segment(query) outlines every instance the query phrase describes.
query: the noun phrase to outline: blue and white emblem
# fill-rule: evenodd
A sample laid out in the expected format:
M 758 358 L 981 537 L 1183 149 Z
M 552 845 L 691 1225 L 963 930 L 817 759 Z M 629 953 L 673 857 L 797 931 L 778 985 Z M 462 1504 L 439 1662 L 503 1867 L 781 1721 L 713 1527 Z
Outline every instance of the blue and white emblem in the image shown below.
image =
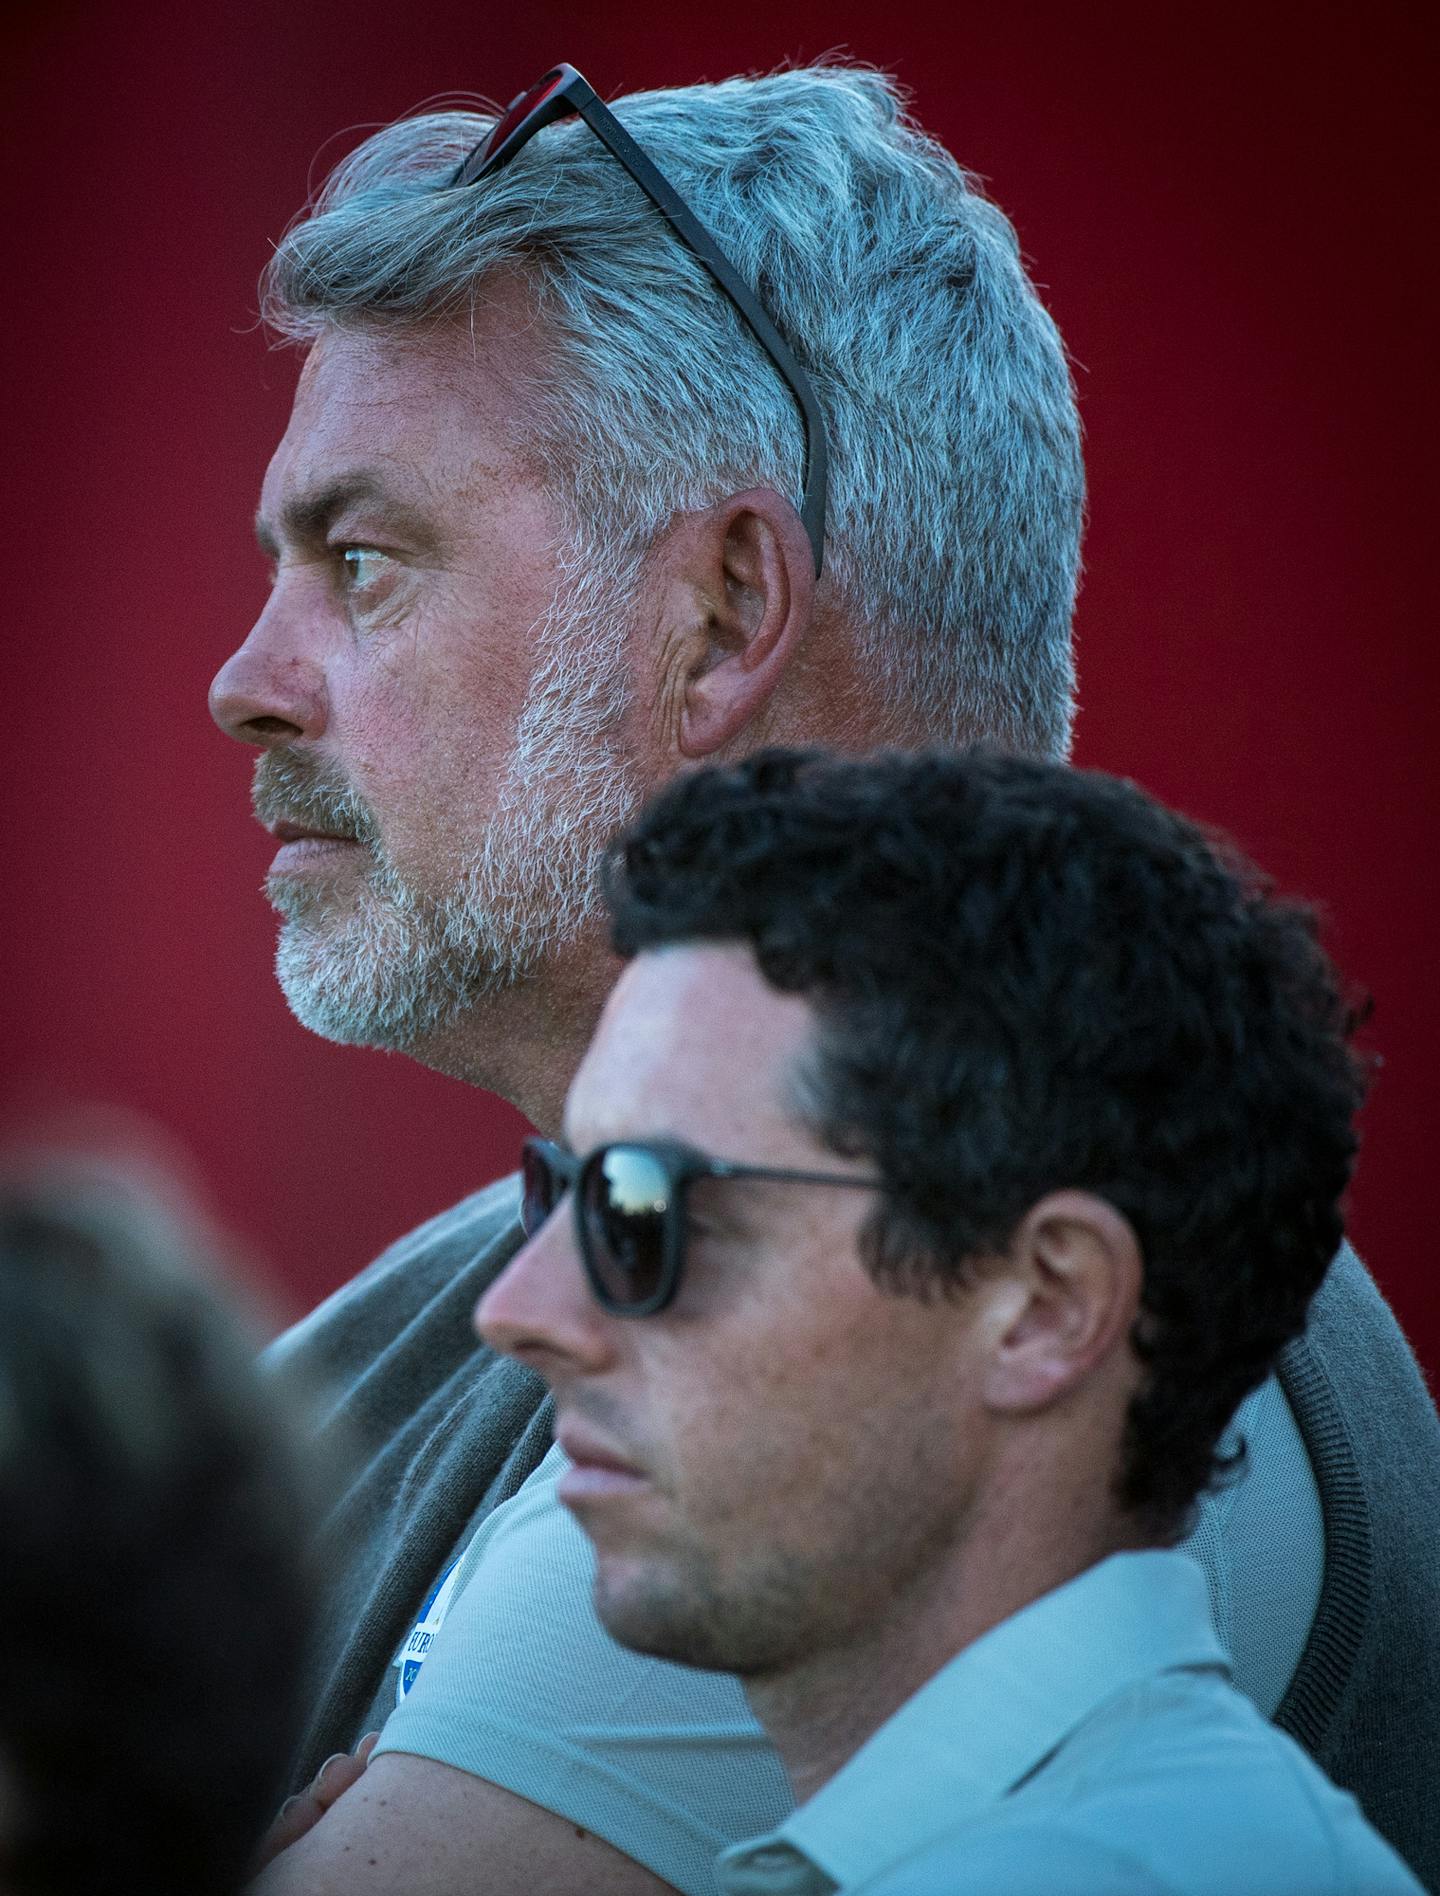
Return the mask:
M 459 1575 L 459 1561 L 457 1557 L 443 1572 L 423 1602 L 417 1619 L 395 1662 L 397 1667 L 396 1705 L 400 1704 L 412 1688 L 452 1601 Z

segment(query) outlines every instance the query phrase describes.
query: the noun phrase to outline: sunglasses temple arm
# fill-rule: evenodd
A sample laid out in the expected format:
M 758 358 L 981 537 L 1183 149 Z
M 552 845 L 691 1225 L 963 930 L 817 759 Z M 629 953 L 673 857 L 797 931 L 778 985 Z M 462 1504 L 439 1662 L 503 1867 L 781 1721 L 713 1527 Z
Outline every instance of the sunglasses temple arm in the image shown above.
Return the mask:
M 713 1161 L 704 1175 L 726 1179 L 739 1179 L 752 1178 L 804 1183 L 840 1185 L 871 1190 L 884 1189 L 883 1181 L 877 1178 L 825 1172 L 802 1171 L 745 1165 L 723 1161 Z
M 590 100 L 572 94 L 572 102 L 603 142 L 607 143 L 642 189 L 708 269 L 781 373 L 801 412 L 805 431 L 806 477 L 801 517 L 814 554 L 817 577 L 822 566 L 825 502 L 828 483 L 828 454 L 825 430 L 809 380 L 754 293 L 734 269 L 700 223 L 615 117 L 587 84 Z M 588 108 L 592 99 L 599 110 L 593 114 Z

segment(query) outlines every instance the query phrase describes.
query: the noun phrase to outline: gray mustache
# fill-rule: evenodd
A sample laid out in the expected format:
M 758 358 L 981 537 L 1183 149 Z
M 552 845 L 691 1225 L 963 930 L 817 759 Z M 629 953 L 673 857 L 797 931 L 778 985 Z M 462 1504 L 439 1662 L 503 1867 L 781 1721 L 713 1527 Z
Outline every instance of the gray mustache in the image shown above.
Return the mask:
M 367 805 L 342 778 L 329 775 L 313 761 L 282 748 L 263 753 L 257 760 L 252 781 L 252 808 L 263 826 L 285 821 L 304 827 L 350 835 L 369 845 L 378 840 L 378 827 Z

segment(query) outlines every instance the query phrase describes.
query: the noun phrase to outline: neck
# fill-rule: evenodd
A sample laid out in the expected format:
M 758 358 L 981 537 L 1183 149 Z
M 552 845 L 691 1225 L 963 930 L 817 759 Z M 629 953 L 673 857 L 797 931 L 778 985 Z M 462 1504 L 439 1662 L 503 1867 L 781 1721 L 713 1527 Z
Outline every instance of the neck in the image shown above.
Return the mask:
M 618 969 L 609 955 L 598 961 L 593 952 L 560 957 L 546 966 L 543 976 L 519 982 L 499 993 L 478 999 L 441 1033 L 407 1049 L 410 1056 L 431 1069 L 496 1094 L 516 1107 L 539 1133 L 555 1137 L 561 1125 L 566 1094 Z
M 798 1654 L 793 1662 L 745 1683 L 751 1705 L 786 1767 L 798 1803 L 812 1796 L 936 1673 L 982 1634 L 1115 1552 L 1141 1545 L 1130 1526 L 1107 1509 L 1101 1518 L 1065 1520 L 1027 1507 L 1022 1520 L 1009 1505 L 991 1510 L 992 1518 L 976 1517 L 956 1555 L 942 1570 L 896 1592 L 888 1610 L 822 1647 Z

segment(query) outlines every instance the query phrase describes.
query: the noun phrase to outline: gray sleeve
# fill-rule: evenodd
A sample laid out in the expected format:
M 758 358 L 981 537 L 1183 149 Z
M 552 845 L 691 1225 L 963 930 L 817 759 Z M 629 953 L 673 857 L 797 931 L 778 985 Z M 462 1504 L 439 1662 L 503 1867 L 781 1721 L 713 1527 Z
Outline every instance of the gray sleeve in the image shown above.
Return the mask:
M 459 1563 L 440 1624 L 432 1601 L 422 1664 L 382 1731 L 378 1748 L 426 1757 L 480 1776 L 597 1834 L 681 1890 L 703 1896 L 717 1889 L 712 1863 L 719 1850 L 778 1824 L 792 1804 L 783 1769 L 751 1714 L 738 1683 L 730 1676 L 695 1672 L 622 1650 L 600 1628 L 591 1603 L 593 1565 L 589 1544 L 553 1492 L 566 1463 L 556 1448 L 516 1496 L 488 1517 Z

